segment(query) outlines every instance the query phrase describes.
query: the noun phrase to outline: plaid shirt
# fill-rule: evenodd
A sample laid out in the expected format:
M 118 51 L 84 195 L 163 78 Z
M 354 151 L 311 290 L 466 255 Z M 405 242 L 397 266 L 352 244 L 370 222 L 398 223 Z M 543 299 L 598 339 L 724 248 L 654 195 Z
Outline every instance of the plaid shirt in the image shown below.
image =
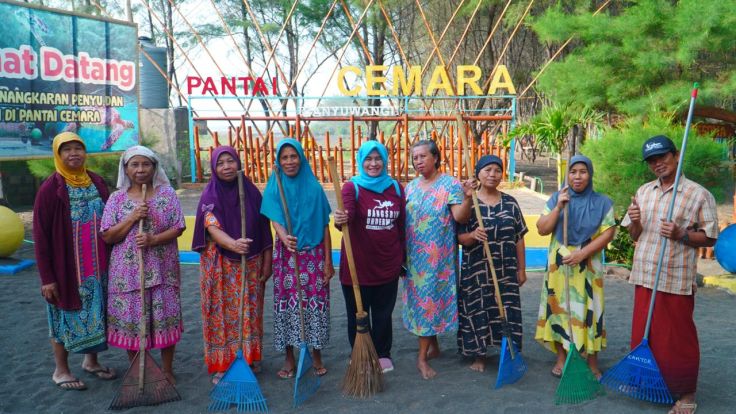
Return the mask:
M 659 180 L 655 180 L 640 187 L 637 192 L 636 199 L 641 211 L 642 232 L 636 244 L 632 268 L 629 283 L 653 289 L 659 255 L 663 244 L 660 233 L 661 221 L 666 219 L 673 192 L 671 187 L 663 192 Z M 718 238 L 718 224 L 715 201 L 711 193 L 700 185 L 683 176 L 680 181 L 673 214 L 673 221 L 680 227 L 684 227 L 691 231 L 703 231 L 707 237 L 714 239 Z M 662 265 L 662 270 L 657 290 L 669 293 L 683 295 L 691 295 L 697 266 L 697 248 L 688 246 L 681 242 L 668 239 Z M 628 226 L 632 223 L 627 214 L 622 222 L 622 226 Z

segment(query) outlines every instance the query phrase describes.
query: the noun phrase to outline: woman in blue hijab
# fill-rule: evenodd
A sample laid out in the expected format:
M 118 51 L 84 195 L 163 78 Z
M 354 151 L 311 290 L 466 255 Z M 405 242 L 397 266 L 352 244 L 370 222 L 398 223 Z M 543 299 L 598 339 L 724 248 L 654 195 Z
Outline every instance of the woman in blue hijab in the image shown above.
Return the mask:
M 400 185 L 387 174 L 388 153 L 384 145 L 372 139 L 361 144 L 356 158 L 359 174 L 343 185 L 342 190 L 344 210 L 335 210 L 335 225 L 340 229 L 344 226 L 348 226 L 363 306 L 370 317 L 356 322 L 356 305 L 343 242 L 340 266 L 340 280 L 345 299 L 348 322 L 348 337 L 352 347 L 354 344 L 357 323 L 368 326 L 383 372 L 394 370 L 391 358 L 392 334 L 392 315 L 397 297 L 398 281 L 405 254 L 405 205 L 404 194 Z
M 315 373 L 320 376 L 328 373 L 322 361 L 321 350 L 328 344 L 330 331 L 329 316 L 329 282 L 334 274 L 328 225 L 329 221 L 330 207 L 323 189 L 312 172 L 299 142 L 293 139 L 281 139 L 276 150 L 276 170 L 271 174 L 263 195 L 261 213 L 270 219 L 277 235 L 273 251 L 274 309 L 274 345 L 277 351 L 286 353 L 284 365 L 278 373 L 279 378 L 290 378 L 295 375 L 296 365 L 293 347 L 301 343 L 299 305 L 304 313 L 306 343 L 313 348 L 313 360 Z M 285 210 L 281 202 L 277 181 L 277 176 L 282 183 L 293 234 L 288 233 Z M 295 278 L 294 255 L 299 262 L 300 276 Z M 302 290 L 302 300 L 299 304 L 298 288 Z
M 560 377 L 570 345 L 567 303 L 565 288 L 565 266 L 569 266 L 570 284 L 570 303 L 574 341 L 574 345 L 581 354 L 587 355 L 588 364 L 596 377 L 600 377 L 601 373 L 598 366 L 597 355 L 606 345 L 606 332 L 604 322 L 604 300 L 602 251 L 615 235 L 615 221 L 612 201 L 607 197 L 593 190 L 593 166 L 590 159 L 581 155 L 572 157 L 567 175 L 567 185 L 549 199 L 537 224 L 539 234 L 544 235 L 554 233 L 549 247 L 548 270 L 542 287 L 537 327 L 535 337 L 544 347 L 558 355 L 551 372 L 553 376 Z M 567 246 L 564 245 L 564 216 L 566 204 L 568 213 Z

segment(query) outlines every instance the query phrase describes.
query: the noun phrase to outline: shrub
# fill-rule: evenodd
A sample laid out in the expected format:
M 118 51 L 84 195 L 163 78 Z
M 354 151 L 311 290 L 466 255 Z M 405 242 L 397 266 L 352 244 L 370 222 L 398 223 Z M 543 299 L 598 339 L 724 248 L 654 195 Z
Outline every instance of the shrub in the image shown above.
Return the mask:
M 655 114 L 643 123 L 640 119 L 631 119 L 619 127 L 605 130 L 601 139 L 585 141 L 581 152 L 593 160 L 595 190 L 607 195 L 613 200 L 615 209 L 619 217 L 623 215 L 639 187 L 656 178 L 642 159 L 641 150 L 642 144 L 650 137 L 663 134 L 671 138 L 680 149 L 685 126 L 673 124 L 671 118 Z M 710 136 L 698 136 L 694 128 L 691 129 L 685 154 L 684 171 L 685 176 L 707 188 L 714 196 L 718 202 L 722 202 L 732 185 L 727 163 L 723 163 L 724 144 L 715 142 Z

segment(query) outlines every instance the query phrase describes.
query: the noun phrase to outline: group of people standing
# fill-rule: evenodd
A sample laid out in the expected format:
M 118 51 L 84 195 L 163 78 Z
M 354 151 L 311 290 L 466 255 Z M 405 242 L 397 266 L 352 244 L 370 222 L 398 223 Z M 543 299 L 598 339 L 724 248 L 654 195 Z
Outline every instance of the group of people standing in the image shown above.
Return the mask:
M 437 335 L 456 331 L 459 353 L 472 359 L 471 370 L 485 371 L 487 348 L 501 345 L 501 317 L 482 243 L 488 242 L 513 343 L 522 348 L 520 288 L 526 281 L 524 236 L 528 230 L 518 201 L 497 189 L 503 178 L 504 161 L 495 156 L 482 156 L 475 165 L 475 179 L 462 182 L 440 171 L 440 151 L 432 140 L 415 142 L 411 157 L 418 176 L 404 188 L 387 174 L 388 150 L 376 140 L 362 144 L 356 158 L 359 174 L 342 186 L 344 209 L 333 211 L 336 229 L 349 228 L 363 304 L 370 317 L 370 330 L 384 373 L 393 370 L 391 317 L 401 285 L 403 326 L 418 337 L 417 369 L 425 380 L 437 376 L 429 361 L 441 354 Z M 182 334 L 179 264 L 176 239 L 185 229 L 181 208 L 158 157 L 149 149 L 135 145 L 121 156 L 117 190 L 110 196 L 102 178 L 84 168 L 86 153 L 83 141 L 73 133 L 62 133 L 53 142 L 56 171 L 39 189 L 34 210 L 34 236 L 43 295 L 47 301 L 50 336 L 56 363 L 53 382 L 66 389 L 83 389 L 87 386 L 72 374 L 67 363 L 68 352 L 85 353 L 82 368 L 102 379 L 115 379 L 116 372 L 99 364 L 96 355 L 110 344 L 127 350 L 131 359 L 138 348 L 138 330 L 144 305 L 149 311 L 147 349 L 161 349 L 162 369 L 173 383 L 174 349 Z M 327 374 L 321 352 L 330 340 L 330 281 L 334 274 L 329 229 L 330 207 L 323 189 L 313 174 L 298 140 L 282 139 L 276 150 L 276 165 L 262 195 L 243 173 L 238 151 L 225 145 L 214 150 L 211 159 L 212 178 L 203 191 L 197 210 L 192 249 L 200 253 L 200 280 L 205 362 L 214 384 L 220 380 L 239 348 L 240 287 L 245 282 L 243 337 L 244 356 L 255 372 L 261 370 L 265 282 L 273 275 L 275 349 L 285 355 L 278 377 L 293 378 L 296 368 L 294 349 L 301 342 L 302 322 L 306 343 L 312 348 L 315 375 Z M 672 412 L 693 412 L 699 358 L 697 336 L 692 319 L 696 247 L 712 245 L 718 233 L 714 199 L 703 187 L 682 177 L 673 220 L 665 222 L 664 207 L 673 193 L 677 150 L 667 137 L 654 137 L 645 143 L 642 156 L 658 179 L 639 188 L 622 223 L 637 242 L 631 279 L 636 286 L 631 347 L 641 340 L 662 236 L 674 240 L 668 247 L 650 341 L 670 389 L 681 397 Z M 597 355 L 606 345 L 602 251 L 615 235 L 616 222 L 611 199 L 593 190 L 593 164 L 587 157 L 575 155 L 567 169 L 567 185 L 550 198 L 536 226 L 541 235 L 552 234 L 546 274 L 543 281 L 535 339 L 557 355 L 551 374 L 559 377 L 571 345 L 584 354 L 594 375 L 601 376 Z M 343 243 L 339 277 L 345 299 L 349 342 L 354 344 L 356 308 Z M 241 217 L 238 175 L 244 180 L 245 217 Z M 138 252 L 143 254 L 145 286 L 139 282 Z M 482 227 L 473 211 L 473 193 L 476 189 Z M 570 282 L 569 309 L 564 279 Z M 145 303 L 140 303 L 140 289 L 146 289 Z M 458 267 L 458 244 L 464 246 Z M 568 318 L 572 318 L 573 333 L 568 331 Z

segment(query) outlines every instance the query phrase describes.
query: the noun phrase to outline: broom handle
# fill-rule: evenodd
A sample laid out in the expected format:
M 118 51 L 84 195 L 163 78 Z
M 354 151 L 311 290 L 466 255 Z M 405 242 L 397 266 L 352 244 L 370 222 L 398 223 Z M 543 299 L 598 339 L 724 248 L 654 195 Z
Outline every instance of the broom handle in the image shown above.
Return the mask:
M 363 306 L 359 282 L 357 276 L 351 243 L 348 223 L 342 226 L 343 240 L 345 247 L 345 251 L 347 259 L 356 305 L 358 315 L 363 316 L 365 312 Z M 341 191 L 341 183 L 338 175 L 337 174 L 336 161 L 334 157 L 329 157 L 328 162 L 329 171 L 333 184 L 339 210 L 344 210 L 344 203 Z
M 676 196 L 681 176 L 686 148 L 694 110 L 695 102 L 698 92 L 698 83 L 695 83 L 692 90 L 690 102 L 682 144 L 680 150 L 679 158 L 674 185 L 673 186 L 672 197 L 670 201 L 667 216 L 667 222 L 672 220 Z M 668 241 L 666 237 L 662 236 L 662 246 L 659 253 L 657 268 L 655 275 L 654 288 L 652 293 L 648 312 L 646 325 L 643 338 L 648 340 L 658 286 L 662 268 L 665 251 Z
M 505 306 L 502 301 L 500 293 L 500 289 L 490 249 L 489 245 L 487 241 L 483 241 L 483 249 L 491 274 L 494 286 L 494 294 L 499 310 L 499 314 L 504 324 L 508 323 L 505 310 Z M 463 142 L 464 154 L 465 163 L 469 163 L 470 161 L 466 131 L 462 119 L 462 114 L 456 113 L 457 129 Z M 475 189 L 472 193 L 472 197 L 475 215 L 479 228 L 484 231 L 483 217 L 480 210 L 479 203 Z M 514 353 L 512 343 L 512 339 L 509 338 L 508 346 L 511 357 L 514 358 Z
M 247 274 L 246 265 L 246 255 L 243 253 L 240 257 L 241 263 L 241 283 L 240 298 L 239 321 L 239 338 L 238 345 L 241 352 L 243 351 L 243 333 L 244 315 L 245 303 L 246 281 Z M 246 216 L 243 171 L 239 170 L 237 174 L 239 200 L 240 204 L 241 230 L 241 236 L 244 240 L 246 237 Z
M 138 387 L 139 393 L 143 393 L 145 382 L 145 365 L 146 335 L 147 313 L 147 308 L 145 298 L 145 284 L 144 265 L 143 248 L 139 248 L 138 254 L 139 264 L 140 299 L 141 307 L 141 317 L 139 345 L 139 368 Z M 143 204 L 145 204 L 147 185 L 142 183 L 142 196 Z M 143 234 L 144 219 L 142 217 L 139 221 L 139 228 L 138 233 Z
M 295 279 L 295 283 L 297 286 L 298 301 L 299 301 L 298 307 L 300 320 L 300 340 L 305 343 L 306 339 L 305 328 L 305 323 L 302 305 L 302 292 L 298 259 L 298 246 L 294 253 Z M 289 211 L 280 175 L 279 169 L 274 164 L 273 171 L 275 175 L 278 189 L 287 227 L 287 231 L 289 235 L 293 235 Z M 327 255 L 332 252 L 326 252 Z

